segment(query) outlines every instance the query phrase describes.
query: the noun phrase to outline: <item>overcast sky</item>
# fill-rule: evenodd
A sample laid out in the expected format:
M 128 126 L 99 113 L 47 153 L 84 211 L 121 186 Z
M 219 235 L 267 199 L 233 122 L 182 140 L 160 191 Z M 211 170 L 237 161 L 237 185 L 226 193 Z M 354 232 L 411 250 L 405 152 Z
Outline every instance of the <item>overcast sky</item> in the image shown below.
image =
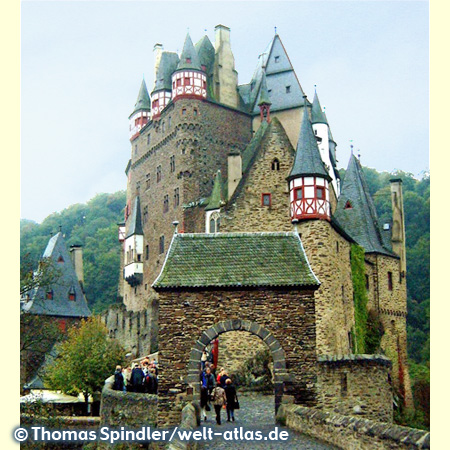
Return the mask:
M 249 82 L 259 56 L 272 38 L 276 27 L 304 90 L 312 102 L 316 83 L 320 101 L 326 112 L 337 147 L 339 167 L 346 167 L 350 154 L 349 146 L 352 139 L 356 150 L 360 150 L 362 164 L 383 171 L 404 170 L 419 177 L 429 166 L 428 127 L 428 3 L 424 1 L 290 2 L 160 2 L 146 1 L 134 2 L 104 1 L 52 2 L 22 1 L 21 14 L 21 217 L 38 221 L 75 203 L 86 202 L 97 193 L 118 191 L 126 187 L 125 168 L 130 155 L 128 116 L 132 112 L 143 75 L 150 92 L 153 86 L 153 45 L 159 41 L 166 50 L 181 51 L 187 29 L 195 43 L 206 33 L 213 43 L 215 25 L 223 24 L 231 27 L 231 41 L 240 83 Z

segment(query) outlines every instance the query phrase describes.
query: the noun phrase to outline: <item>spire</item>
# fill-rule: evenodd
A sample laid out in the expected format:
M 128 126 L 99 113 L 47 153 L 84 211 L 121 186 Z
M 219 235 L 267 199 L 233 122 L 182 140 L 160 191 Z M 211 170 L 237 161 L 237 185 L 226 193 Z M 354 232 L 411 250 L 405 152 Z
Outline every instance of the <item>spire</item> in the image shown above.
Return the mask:
M 290 175 L 288 176 L 288 180 L 302 176 L 311 176 L 316 175 L 325 178 L 330 182 L 331 178 L 322 161 L 312 127 L 308 112 L 306 94 L 304 97 L 304 110 L 300 133 L 297 145 L 295 159 Z
M 126 238 L 127 238 L 133 235 L 143 235 L 143 231 L 141 217 L 140 204 L 140 200 L 139 196 L 136 196 L 134 206 L 130 220 L 130 224 L 128 229 L 128 233 L 126 234 Z
M 312 124 L 321 123 L 328 124 L 325 114 L 322 110 L 317 94 L 317 92 L 315 92 L 315 93 L 312 105 L 311 114 L 311 122 Z
M 146 84 L 144 79 L 143 78 L 135 106 L 133 111 L 130 116 L 130 117 L 134 114 L 139 111 L 150 111 L 151 109 L 151 104 L 149 95 Z
M 188 32 L 184 44 L 183 50 L 181 54 L 180 61 L 177 67 L 177 70 L 184 69 L 202 70 L 200 62 L 199 57 Z
M 171 75 L 176 69 L 179 62 L 179 58 L 177 54 L 172 52 L 163 52 L 161 56 L 159 65 L 157 70 L 154 91 L 151 93 L 161 90 L 171 90 L 172 88 Z
M 266 75 L 264 69 L 262 76 L 261 86 L 260 93 L 260 99 L 258 105 L 259 106 L 264 105 L 262 104 L 271 105 L 271 100 L 270 102 L 269 95 L 267 85 Z
M 215 177 L 213 189 L 207 205 L 205 209 L 206 211 L 211 210 L 219 209 L 222 205 L 222 183 L 221 172 L 222 171 L 218 170 Z
M 356 156 L 352 152 L 346 172 L 336 210 L 334 217 L 350 236 L 369 253 L 373 252 L 392 255 L 391 249 L 387 248 L 382 235 L 374 203 L 370 196 L 361 165 Z

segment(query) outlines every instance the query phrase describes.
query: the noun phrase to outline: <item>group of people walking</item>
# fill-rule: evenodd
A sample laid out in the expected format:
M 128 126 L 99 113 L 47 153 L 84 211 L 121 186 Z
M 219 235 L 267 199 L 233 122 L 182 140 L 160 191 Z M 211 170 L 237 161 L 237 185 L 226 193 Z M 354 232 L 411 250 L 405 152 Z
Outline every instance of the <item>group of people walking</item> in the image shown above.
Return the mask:
M 221 410 L 226 407 L 227 415 L 227 422 L 235 421 L 234 411 L 239 408 L 239 403 L 235 386 L 233 385 L 232 380 L 225 369 L 222 367 L 216 377 L 216 370 L 213 364 L 206 360 L 204 365 L 202 360 L 202 370 L 200 375 L 201 387 L 200 404 L 202 412 L 202 417 L 207 421 L 207 414 L 211 409 L 210 403 L 214 408 L 216 416 L 216 423 L 221 426 Z
M 158 372 L 157 361 L 155 360 L 150 361 L 146 358 L 140 362 L 136 362 L 126 368 L 122 368 L 120 365 L 116 366 L 114 377 L 113 389 L 125 392 L 133 392 L 153 394 L 157 394 L 158 384 Z

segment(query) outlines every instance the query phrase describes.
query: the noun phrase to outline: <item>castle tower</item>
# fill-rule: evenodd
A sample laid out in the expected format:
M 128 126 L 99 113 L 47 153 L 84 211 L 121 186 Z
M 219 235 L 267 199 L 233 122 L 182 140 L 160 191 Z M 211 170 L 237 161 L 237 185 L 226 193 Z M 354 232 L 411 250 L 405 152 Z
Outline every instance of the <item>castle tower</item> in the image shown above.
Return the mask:
M 191 98 L 204 99 L 207 95 L 207 83 L 205 71 L 202 69 L 199 57 L 190 37 L 188 32 L 186 37 L 182 53 L 176 70 L 172 75 L 172 100 L 174 101 L 179 98 Z
M 215 50 L 214 73 L 214 95 L 216 100 L 221 103 L 236 108 L 239 106 L 239 100 L 237 87 L 238 85 L 238 75 L 235 66 L 234 56 L 231 49 L 230 36 L 230 28 L 223 25 L 217 25 L 215 28 Z
M 172 52 L 162 52 L 157 57 L 155 65 L 156 74 L 155 75 L 155 86 L 151 94 L 151 108 L 152 120 L 155 120 L 159 118 L 161 113 L 171 100 L 172 96 L 172 91 L 171 78 L 172 74 L 176 69 L 179 62 L 179 58 L 177 54 Z
M 150 120 L 151 112 L 150 98 L 148 92 L 145 81 L 143 78 L 135 106 L 133 111 L 129 117 L 130 124 L 129 128 L 130 134 L 130 140 L 133 140 L 139 133 L 142 127 Z
M 262 123 L 265 119 L 270 124 L 270 108 L 271 102 L 269 98 L 269 93 L 267 87 L 267 83 L 265 73 L 264 71 L 263 73 L 261 85 L 260 99 L 258 103 L 260 110 L 260 119 Z
M 289 184 L 290 198 L 290 208 L 291 220 L 320 219 L 330 220 L 330 207 L 329 184 L 331 178 L 321 158 L 317 143 L 306 107 L 307 103 L 306 96 L 304 96 L 305 112 L 301 123 L 300 134 L 297 145 L 294 163 L 290 175 L 286 178 Z
M 400 257 L 400 276 L 404 279 L 406 272 L 405 227 L 403 205 L 402 184 L 402 179 L 391 179 L 390 181 L 393 218 L 392 236 L 391 239 L 393 251 Z
M 131 221 L 127 224 L 128 230 L 125 237 L 124 252 L 124 278 L 129 285 L 133 287 L 142 283 L 143 279 L 143 231 L 141 219 L 140 202 L 139 196 L 136 196 L 132 213 L 129 219 Z
M 331 178 L 331 184 L 334 190 L 336 198 L 339 196 L 339 187 L 337 183 L 336 167 L 336 163 L 331 152 L 329 136 L 330 135 L 329 126 L 327 119 L 321 107 L 318 97 L 317 92 L 315 92 L 311 110 L 311 121 L 314 133 L 316 137 L 321 158 L 325 165 Z M 333 151 L 335 151 L 334 147 Z

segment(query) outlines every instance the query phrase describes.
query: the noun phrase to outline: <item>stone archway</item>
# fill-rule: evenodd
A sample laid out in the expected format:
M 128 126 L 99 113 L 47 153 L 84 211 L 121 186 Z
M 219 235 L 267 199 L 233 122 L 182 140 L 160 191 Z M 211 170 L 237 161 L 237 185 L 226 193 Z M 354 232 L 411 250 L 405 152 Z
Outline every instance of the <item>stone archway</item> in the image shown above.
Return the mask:
M 191 385 L 197 394 L 200 389 L 199 375 L 201 368 L 201 364 L 200 360 L 202 352 L 206 345 L 221 334 L 232 331 L 246 331 L 260 338 L 268 347 L 273 360 L 274 382 L 275 408 L 275 414 L 281 404 L 284 390 L 284 382 L 289 380 L 289 376 L 286 369 L 286 358 L 285 353 L 279 342 L 270 331 L 253 321 L 237 319 L 233 319 L 216 323 L 201 334 L 195 343 L 190 352 L 186 382 Z

